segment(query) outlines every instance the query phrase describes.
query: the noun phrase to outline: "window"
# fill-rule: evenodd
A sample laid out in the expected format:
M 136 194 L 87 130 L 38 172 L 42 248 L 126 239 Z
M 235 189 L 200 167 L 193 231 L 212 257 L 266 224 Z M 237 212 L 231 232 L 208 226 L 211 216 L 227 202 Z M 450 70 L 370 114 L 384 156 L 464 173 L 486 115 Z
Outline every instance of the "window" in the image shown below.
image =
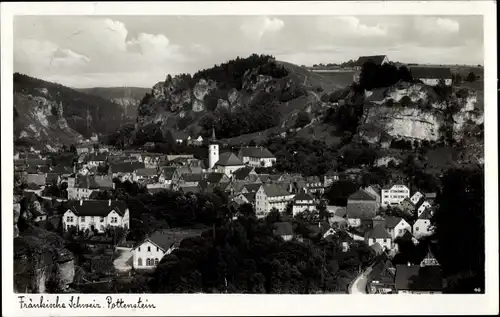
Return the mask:
M 416 227 L 415 230 L 418 231 L 419 231 L 419 227 Z
M 138 251 L 141 251 L 140 247 L 138 247 Z
M 142 266 L 142 259 L 140 258 L 138 258 L 138 266 Z
M 104 222 L 104 217 L 100 217 L 100 222 Z
M 386 243 L 386 239 L 384 237 L 383 242 Z
M 94 221 L 94 216 L 92 216 L 91 219 L 91 221 Z
M 151 264 L 149 257 L 147 260 L 146 258 L 146 266 L 150 266 Z
M 376 239 L 374 238 L 372 238 L 373 243 L 377 242 L 376 241 Z
M 400 235 L 402 233 L 402 229 L 399 229 L 398 233 L 399 232 Z
M 159 252 L 160 251 L 158 246 L 157 248 L 157 252 Z
M 67 218 L 67 222 L 73 222 L 73 217 L 72 216 L 68 216 Z
M 157 258 L 155 258 L 155 263 L 154 261 L 155 266 L 157 266 L 159 262 L 159 259 Z
M 151 248 L 152 247 L 148 246 L 147 251 L 150 252 L 151 252 Z
M 81 222 L 85 222 L 85 217 L 83 216 L 81 217 L 79 218 L 81 218 Z

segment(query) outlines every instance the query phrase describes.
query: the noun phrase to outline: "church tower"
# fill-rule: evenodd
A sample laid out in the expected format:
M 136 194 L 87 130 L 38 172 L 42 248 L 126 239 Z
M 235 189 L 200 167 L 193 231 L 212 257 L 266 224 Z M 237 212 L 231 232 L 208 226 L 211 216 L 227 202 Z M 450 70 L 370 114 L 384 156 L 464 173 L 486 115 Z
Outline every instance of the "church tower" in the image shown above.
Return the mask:
M 208 155 L 209 159 L 209 169 L 212 170 L 215 164 L 219 159 L 219 146 L 216 139 L 215 134 L 215 130 L 213 127 L 212 132 L 212 136 L 210 140 L 209 147 L 209 151 Z

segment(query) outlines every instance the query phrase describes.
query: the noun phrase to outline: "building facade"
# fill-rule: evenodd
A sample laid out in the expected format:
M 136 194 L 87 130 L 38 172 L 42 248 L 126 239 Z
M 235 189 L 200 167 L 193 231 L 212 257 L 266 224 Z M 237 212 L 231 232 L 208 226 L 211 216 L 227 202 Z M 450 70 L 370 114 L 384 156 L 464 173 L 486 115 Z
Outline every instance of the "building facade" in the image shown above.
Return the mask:
M 383 188 L 381 192 L 381 203 L 382 207 L 395 206 L 399 205 L 401 201 L 405 199 L 410 197 L 410 191 L 408 187 L 400 184 L 396 184 L 388 187 Z

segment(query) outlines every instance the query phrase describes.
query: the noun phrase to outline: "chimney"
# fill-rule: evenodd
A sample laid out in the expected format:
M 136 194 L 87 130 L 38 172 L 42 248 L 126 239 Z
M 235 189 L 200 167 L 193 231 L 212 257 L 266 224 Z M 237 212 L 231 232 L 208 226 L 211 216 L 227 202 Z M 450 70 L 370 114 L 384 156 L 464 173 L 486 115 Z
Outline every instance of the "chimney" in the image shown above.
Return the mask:
M 109 199 L 108 202 L 108 206 L 111 206 L 111 199 Z
M 80 199 L 80 206 L 84 205 L 83 204 L 83 199 Z

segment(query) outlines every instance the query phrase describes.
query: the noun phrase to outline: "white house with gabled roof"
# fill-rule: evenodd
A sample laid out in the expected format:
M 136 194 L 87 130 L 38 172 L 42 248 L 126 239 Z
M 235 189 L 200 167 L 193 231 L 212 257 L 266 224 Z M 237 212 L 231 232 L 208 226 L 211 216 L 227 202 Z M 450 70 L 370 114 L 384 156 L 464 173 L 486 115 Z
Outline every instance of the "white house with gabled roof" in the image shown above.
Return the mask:
M 384 187 L 381 192 L 381 203 L 382 207 L 396 206 L 402 201 L 406 198 L 410 198 L 410 192 L 409 188 L 405 185 L 401 184 L 397 184 Z
M 81 231 L 90 230 L 96 230 L 101 233 L 105 232 L 107 227 L 121 227 L 127 230 L 130 228 L 129 209 L 124 201 L 112 200 L 80 200 L 70 204 L 62 219 L 64 231 L 74 227 Z

